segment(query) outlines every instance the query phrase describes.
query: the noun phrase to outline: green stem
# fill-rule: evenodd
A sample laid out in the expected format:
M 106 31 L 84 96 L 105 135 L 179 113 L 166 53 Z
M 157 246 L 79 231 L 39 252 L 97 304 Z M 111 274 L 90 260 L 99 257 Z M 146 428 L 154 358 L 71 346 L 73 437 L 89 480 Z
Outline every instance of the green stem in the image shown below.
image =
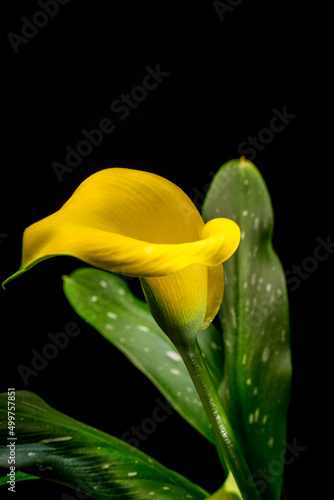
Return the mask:
M 259 494 L 253 484 L 250 480 L 251 474 L 232 430 L 225 411 L 208 370 L 200 349 L 196 339 L 182 339 L 178 338 L 174 343 L 183 359 L 200 397 L 216 436 L 217 444 L 224 459 L 226 464 L 233 475 L 243 498 L 251 500 L 260 500 Z

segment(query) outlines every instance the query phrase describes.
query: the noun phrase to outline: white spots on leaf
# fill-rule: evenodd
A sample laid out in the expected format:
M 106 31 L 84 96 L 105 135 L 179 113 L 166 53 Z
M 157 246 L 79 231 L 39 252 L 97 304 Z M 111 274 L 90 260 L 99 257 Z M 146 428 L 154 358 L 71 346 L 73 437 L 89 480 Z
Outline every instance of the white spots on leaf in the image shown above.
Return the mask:
M 249 180 L 247 179 L 248 178 L 244 179 L 244 185 L 248 185 L 249 184 Z
M 163 489 L 164 490 L 168 490 L 171 489 L 167 486 L 163 486 L 162 490 Z
M 256 275 L 254 272 L 251 277 L 251 284 L 254 285 L 256 280 Z
M 243 354 L 242 361 L 242 365 L 246 365 L 247 358 L 247 354 L 245 354 L 247 353 Z
M 92 295 L 90 299 L 92 302 L 96 302 L 98 299 L 98 298 L 95 294 L 93 297 Z
M 262 419 L 262 424 L 265 425 L 267 423 L 268 417 L 267 415 L 264 415 Z
M 125 343 L 126 341 L 127 340 L 123 337 L 122 337 L 118 340 L 122 343 Z
M 253 391 L 253 395 L 257 395 L 258 393 L 258 387 L 254 387 Z
M 243 287 L 245 290 L 248 286 L 248 282 L 244 282 Z
M 50 438 L 41 440 L 40 442 L 43 443 L 49 443 L 54 442 L 67 441 L 72 439 L 72 436 L 63 436 L 65 437 Z
M 258 409 L 257 407 L 254 413 L 254 421 L 257 422 L 258 422 L 260 411 L 259 407 Z
M 251 385 L 252 381 L 251 378 L 249 378 L 246 380 L 246 384 L 248 385 Z
M 149 330 L 149 328 L 148 327 L 143 325 L 140 325 L 136 328 L 139 330 L 144 332 L 148 332 Z
M 244 210 L 242 213 L 242 216 L 247 216 L 248 214 L 248 210 Z
M 110 331 L 114 330 L 114 326 L 108 323 L 105 325 L 105 328 Z
M 244 240 L 245 238 L 245 231 L 241 231 L 241 240 Z
M 286 333 L 285 329 L 282 329 L 281 334 L 281 342 L 284 343 L 285 341 L 285 337 Z
M 176 391 L 176 395 L 179 397 L 183 395 L 182 394 L 179 390 L 177 393 Z
M 225 345 L 229 348 L 232 348 L 232 342 L 228 339 L 226 337 L 225 341 Z M 205 355 L 204 354 L 206 353 L 202 353 L 204 359 L 205 357 Z
M 266 286 L 266 290 L 268 293 L 271 289 L 271 285 L 269 282 Z
M 254 220 L 254 229 L 257 229 L 259 226 L 259 219 L 257 216 Z
M 168 357 L 175 361 L 181 361 L 182 359 L 181 357 L 177 352 L 173 351 L 167 351 L 166 354 Z
M 112 319 L 116 319 L 118 318 L 117 314 L 109 311 L 108 313 L 107 311 L 107 317 L 111 318 Z
M 218 350 L 218 347 L 216 343 L 214 342 L 213 342 L 210 344 L 213 350 Z
M 273 447 L 274 443 L 274 439 L 272 436 L 268 441 L 268 445 L 271 449 Z
M 218 215 L 220 212 L 220 208 L 218 207 L 217 208 L 216 206 L 215 211 Z
M 139 472 L 129 472 L 128 475 L 130 477 L 136 476 L 138 473 Z
M 110 465 L 109 464 L 105 464 L 101 466 L 101 469 L 109 469 L 110 467 Z
M 251 413 L 249 415 L 249 424 L 253 424 L 254 420 L 254 415 L 255 414 Z
M 30 452 L 26 455 L 30 456 L 34 456 L 37 454 L 34 452 Z
M 174 375 L 180 375 L 181 372 L 177 369 L 173 368 L 170 369 L 170 373 L 172 373 Z
M 100 286 L 103 288 L 107 288 L 108 287 L 108 283 L 104 280 L 101 280 L 100 282 Z
M 144 350 L 144 352 L 150 352 L 150 348 L 149 347 L 145 347 Z
M 190 387 L 186 387 L 187 392 L 191 393 L 192 391 L 193 393 L 193 389 Z
M 262 362 L 267 362 L 270 356 L 270 348 L 267 346 L 263 349 L 261 357 Z
M 121 288 L 118 290 L 119 295 L 124 296 L 125 294 L 125 290 Z
M 232 321 L 234 329 L 235 328 L 237 327 L 236 316 L 234 308 L 231 308 L 230 310 L 232 317 Z
M 251 311 L 252 315 L 254 313 L 257 302 L 257 297 L 254 297 L 252 301 L 252 307 Z
M 155 495 L 155 492 L 151 491 L 152 492 L 149 492 L 150 497 L 151 496 Z

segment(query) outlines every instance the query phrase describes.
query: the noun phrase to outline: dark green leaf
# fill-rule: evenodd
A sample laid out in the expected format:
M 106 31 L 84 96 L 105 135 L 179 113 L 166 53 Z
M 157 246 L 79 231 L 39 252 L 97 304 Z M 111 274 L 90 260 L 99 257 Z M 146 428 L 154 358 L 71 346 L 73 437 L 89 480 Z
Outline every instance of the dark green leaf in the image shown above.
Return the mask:
M 124 281 L 118 277 L 107 272 L 92 268 L 80 268 L 64 279 L 64 290 L 67 298 L 76 312 L 106 338 L 111 343 L 125 354 L 129 360 L 149 378 L 179 413 L 184 418 L 207 439 L 214 443 L 213 433 L 207 417 L 192 381 L 182 360 L 175 347 L 155 322 L 146 304 L 133 295 Z M 223 374 L 222 361 L 222 343 L 221 336 L 212 324 L 208 329 L 200 333 L 199 341 L 212 376 L 218 387 Z
M 187 498 L 202 499 L 208 497 L 208 493 L 179 474 L 168 469 L 143 453 L 120 440 L 75 420 L 53 409 L 34 393 L 23 391 L 16 391 L 16 415 L 15 448 L 15 467 L 24 472 L 66 485 L 84 492 L 99 500 L 122 498 L 127 499 L 145 499 L 153 497 L 159 499 L 183 499 Z M 1 436 L 0 457 L 0 466 L 7 468 L 9 448 L 5 445 L 12 442 L 8 438 L 7 407 L 7 392 L 0 395 L 0 432 Z
M 286 417 L 290 390 L 291 364 L 289 344 L 289 327 L 288 300 L 284 273 L 280 262 L 272 247 L 273 213 L 270 197 L 263 179 L 256 167 L 248 161 L 242 159 L 229 161 L 219 170 L 210 187 L 203 208 L 203 217 L 205 221 L 218 217 L 232 218 L 241 227 L 241 242 L 237 251 L 224 265 L 227 280 L 224 299 L 219 313 L 222 325 L 225 348 L 225 376 L 220 388 L 220 393 L 233 427 L 239 438 L 251 470 L 262 492 L 262 499 L 280 500 L 286 433 Z M 261 472 L 267 474 L 268 480 L 260 478 Z

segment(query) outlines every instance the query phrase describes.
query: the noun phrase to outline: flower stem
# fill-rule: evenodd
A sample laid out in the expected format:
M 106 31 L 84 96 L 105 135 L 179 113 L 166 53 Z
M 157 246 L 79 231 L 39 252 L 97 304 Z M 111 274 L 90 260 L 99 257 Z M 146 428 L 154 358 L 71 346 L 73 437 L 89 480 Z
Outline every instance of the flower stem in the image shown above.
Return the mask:
M 198 344 L 196 338 L 186 338 L 180 339 L 180 336 L 177 340 L 173 338 L 175 345 L 183 359 L 200 397 L 216 436 L 217 445 L 221 454 L 224 458 L 226 464 L 233 475 L 243 498 L 251 500 L 260 500 L 259 495 L 252 481 L 250 481 L 251 475 L 250 471 L 235 437 L 223 406 L 210 375 Z

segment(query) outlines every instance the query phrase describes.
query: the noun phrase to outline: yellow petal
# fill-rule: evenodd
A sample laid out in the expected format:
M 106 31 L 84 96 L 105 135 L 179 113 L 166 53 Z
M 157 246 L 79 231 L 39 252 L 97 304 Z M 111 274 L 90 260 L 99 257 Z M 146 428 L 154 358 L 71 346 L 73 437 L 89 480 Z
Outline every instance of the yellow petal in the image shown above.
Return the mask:
M 141 278 L 141 282 L 145 297 L 150 308 L 151 313 L 161 328 L 169 337 L 172 340 L 180 335 L 192 335 L 200 330 L 205 316 L 207 304 L 207 290 L 208 284 L 207 279 L 208 275 L 206 266 L 194 264 L 167 276 L 148 278 Z
M 60 210 L 27 228 L 24 232 L 22 262 L 19 271 L 7 279 L 5 283 L 29 269 L 42 260 L 59 255 L 73 256 L 93 266 L 113 272 L 142 278 L 142 286 L 152 312 L 162 324 L 169 324 L 169 328 L 205 328 L 216 315 L 223 296 L 224 278 L 222 263 L 232 255 L 240 242 L 240 229 L 233 221 L 226 219 L 213 219 L 205 225 L 196 207 L 184 192 L 171 182 L 155 174 L 131 169 L 113 168 L 97 172 L 84 181 Z
M 207 307 L 205 316 L 202 324 L 200 328 L 202 330 L 208 327 L 215 317 L 219 309 L 223 299 L 225 280 L 223 265 L 221 264 L 217 266 L 208 267 L 208 276 L 207 299 Z
M 57 212 L 27 228 L 24 233 L 22 264 L 20 270 L 8 280 L 27 270 L 40 261 L 58 255 L 69 255 L 80 259 L 89 264 L 109 271 L 132 276 L 145 277 L 167 275 L 193 264 L 215 266 L 227 259 L 239 245 L 240 233 L 239 227 L 232 221 L 225 219 L 214 219 L 205 225 L 198 211 L 186 194 L 171 182 L 157 175 L 135 170 L 114 168 L 103 170 L 91 176 L 83 182 L 64 206 Z

